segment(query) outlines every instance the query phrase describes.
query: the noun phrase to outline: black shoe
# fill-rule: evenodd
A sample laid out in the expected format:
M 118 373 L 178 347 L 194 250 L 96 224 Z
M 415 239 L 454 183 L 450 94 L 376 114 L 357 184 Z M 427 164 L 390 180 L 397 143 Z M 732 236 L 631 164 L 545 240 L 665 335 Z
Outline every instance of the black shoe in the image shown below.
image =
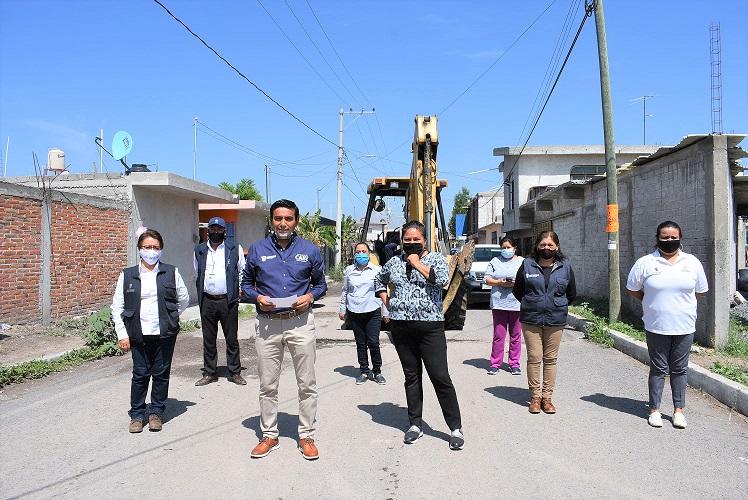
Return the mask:
M 518 367 L 513 367 L 510 369 L 512 375 L 521 375 L 522 373 L 521 369 Z
M 356 379 L 356 385 L 360 385 L 366 382 L 369 378 L 369 374 L 367 373 L 361 373 Z
M 204 386 L 215 382 L 219 379 L 215 376 L 204 375 L 202 378 L 195 382 L 195 386 Z
M 384 385 L 386 384 L 386 380 L 381 373 L 376 373 L 378 374 L 374 374 L 372 380 L 376 382 L 376 383 L 380 385 Z
M 414 444 L 419 438 L 423 436 L 423 432 L 418 426 L 412 425 L 405 433 L 403 441 L 406 444 Z
M 464 445 L 464 437 L 461 431 L 461 429 L 457 429 L 451 433 L 449 441 L 449 448 L 456 451 L 462 449 Z
M 238 385 L 247 385 L 247 383 L 245 379 L 238 373 L 230 375 L 227 378 L 228 381 Z

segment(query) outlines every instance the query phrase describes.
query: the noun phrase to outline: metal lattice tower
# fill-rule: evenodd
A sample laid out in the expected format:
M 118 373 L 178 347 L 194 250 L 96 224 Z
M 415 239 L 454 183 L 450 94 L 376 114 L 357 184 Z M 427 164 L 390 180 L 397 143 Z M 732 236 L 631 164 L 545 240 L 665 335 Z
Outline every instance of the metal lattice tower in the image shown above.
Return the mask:
M 719 134 L 723 134 L 722 113 L 722 96 L 721 73 L 721 54 L 720 23 L 712 23 L 710 26 L 710 52 L 711 74 L 711 111 L 712 133 Z

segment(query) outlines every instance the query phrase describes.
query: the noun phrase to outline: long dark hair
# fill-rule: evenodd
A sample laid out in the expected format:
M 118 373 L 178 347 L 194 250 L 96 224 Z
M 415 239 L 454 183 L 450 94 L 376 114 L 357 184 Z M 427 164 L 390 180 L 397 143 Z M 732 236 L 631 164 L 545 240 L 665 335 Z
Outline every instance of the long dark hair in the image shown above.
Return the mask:
M 534 244 L 531 255 L 533 259 L 537 262 L 539 262 L 540 256 L 538 249 L 539 244 L 544 238 L 550 237 L 556 245 L 558 249 L 556 253 L 555 260 L 559 261 L 565 259 L 565 257 L 561 250 L 559 239 L 557 233 L 554 231 L 550 230 L 541 232 L 537 237 Z

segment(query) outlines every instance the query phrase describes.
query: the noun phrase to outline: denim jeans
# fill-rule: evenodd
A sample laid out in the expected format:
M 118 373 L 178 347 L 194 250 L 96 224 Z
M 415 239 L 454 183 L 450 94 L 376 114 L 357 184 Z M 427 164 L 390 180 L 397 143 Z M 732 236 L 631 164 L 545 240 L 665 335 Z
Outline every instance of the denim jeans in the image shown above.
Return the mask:
M 176 340 L 176 336 L 167 337 L 151 336 L 143 336 L 144 345 L 133 345 L 131 350 L 133 363 L 131 390 L 131 408 L 129 412 L 130 418 L 144 420 L 146 415 L 146 399 L 149 382 L 152 378 L 151 393 L 151 404 L 149 410 L 149 414 L 163 415 L 168 392 L 171 364 Z
M 381 322 L 381 309 L 376 310 L 364 313 L 354 313 L 349 310 L 346 313 L 350 322 L 354 335 L 357 349 L 358 361 L 361 373 L 369 373 L 369 366 L 367 348 L 371 355 L 372 367 L 373 374 L 377 374 L 381 372 L 382 360 L 379 341 Z

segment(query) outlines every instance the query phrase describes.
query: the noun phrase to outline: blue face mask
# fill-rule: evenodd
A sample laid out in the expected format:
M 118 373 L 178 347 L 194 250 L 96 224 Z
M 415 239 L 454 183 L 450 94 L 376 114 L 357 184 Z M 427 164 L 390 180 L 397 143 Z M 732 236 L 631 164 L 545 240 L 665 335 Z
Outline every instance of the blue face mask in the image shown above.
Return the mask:
M 506 259 L 509 259 L 513 257 L 515 253 L 515 250 L 511 248 L 502 248 L 500 251 L 501 256 Z
M 357 265 L 362 266 L 364 266 L 368 264 L 370 259 L 369 254 L 365 253 L 357 253 L 354 258 Z

